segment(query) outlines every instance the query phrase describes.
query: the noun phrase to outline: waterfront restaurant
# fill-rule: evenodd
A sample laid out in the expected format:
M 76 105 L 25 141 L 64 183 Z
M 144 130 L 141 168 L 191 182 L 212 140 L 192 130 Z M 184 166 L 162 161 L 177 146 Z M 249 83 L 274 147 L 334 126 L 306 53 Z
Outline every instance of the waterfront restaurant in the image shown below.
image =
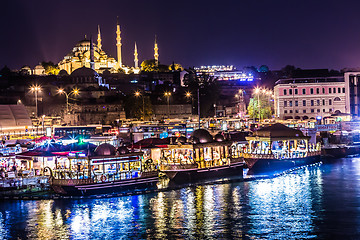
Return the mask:
M 233 147 L 234 151 L 237 151 L 237 154 L 246 158 L 265 158 L 272 159 L 303 158 L 311 155 L 316 152 L 320 151 L 320 144 L 315 144 L 309 143 L 310 136 L 306 136 L 299 130 L 287 127 L 281 124 L 277 123 L 268 127 L 265 127 L 259 130 L 254 132 L 253 136 L 246 136 L 248 143 L 245 147 L 243 143 L 239 143 L 239 147 Z

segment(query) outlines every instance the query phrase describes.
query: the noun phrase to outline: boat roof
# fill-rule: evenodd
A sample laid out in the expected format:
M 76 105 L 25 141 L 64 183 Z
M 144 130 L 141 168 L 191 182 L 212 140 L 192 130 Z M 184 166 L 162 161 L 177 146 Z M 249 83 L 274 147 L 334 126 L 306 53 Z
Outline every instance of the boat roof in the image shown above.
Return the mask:
M 270 126 L 264 127 L 256 131 L 254 131 L 253 135 L 245 138 L 249 140 L 256 138 L 260 138 L 281 139 L 306 139 L 311 137 L 305 136 L 304 135 L 302 131 L 292 128 L 291 128 L 279 123 L 277 123 Z

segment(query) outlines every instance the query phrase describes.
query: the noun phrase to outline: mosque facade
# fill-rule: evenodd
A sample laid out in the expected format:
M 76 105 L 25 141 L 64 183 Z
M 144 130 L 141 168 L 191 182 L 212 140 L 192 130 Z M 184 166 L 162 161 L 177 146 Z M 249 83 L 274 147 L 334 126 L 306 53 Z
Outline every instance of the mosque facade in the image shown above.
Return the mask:
M 119 72 L 119 71 L 123 72 L 128 73 L 132 72 L 136 74 L 140 72 L 138 61 L 138 50 L 135 42 L 134 55 L 134 67 L 125 66 L 122 62 L 122 57 L 121 50 L 122 46 L 121 39 L 121 32 L 119 23 L 117 23 L 116 34 L 116 39 L 117 59 L 114 58 L 105 53 L 102 47 L 102 42 L 100 30 L 100 26 L 98 29 L 97 43 L 93 43 L 92 38 L 88 39 L 84 39 L 78 42 L 74 47 L 71 52 L 66 55 L 58 64 L 59 70 L 65 70 L 69 74 L 70 74 L 77 69 L 84 67 L 90 68 L 94 70 L 99 73 L 102 73 L 107 70 L 113 73 Z M 154 58 L 158 63 L 158 46 L 155 38 L 154 53 Z

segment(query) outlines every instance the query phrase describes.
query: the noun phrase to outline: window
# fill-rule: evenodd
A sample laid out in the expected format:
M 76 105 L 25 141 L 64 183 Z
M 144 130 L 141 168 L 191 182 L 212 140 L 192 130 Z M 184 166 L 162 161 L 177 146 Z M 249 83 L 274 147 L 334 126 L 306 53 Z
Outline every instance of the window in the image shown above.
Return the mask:
M 332 105 L 332 101 L 333 100 L 329 99 L 329 105 Z
M 333 90 L 333 93 L 336 93 L 336 88 L 334 86 Z
M 322 100 L 322 105 L 325 105 L 325 99 Z
M 330 87 L 329 89 L 329 93 L 331 94 L 332 93 L 332 89 Z
M 314 109 L 311 109 L 311 113 L 314 113 Z
M 289 95 L 292 95 L 292 89 L 289 89 Z
M 334 101 L 340 101 L 342 100 L 338 97 L 336 97 L 335 96 Z
M 287 107 L 287 101 L 284 101 L 284 107 Z
M 311 106 L 314 106 L 314 100 L 311 100 Z
M 285 115 L 287 112 L 287 110 L 284 110 Z
M 289 107 L 292 107 L 292 101 L 289 101 Z
M 322 93 L 325 94 L 325 88 L 322 88 Z
M 320 111 L 320 109 L 317 109 L 318 114 Z
M 298 106 L 298 101 L 296 99 L 295 103 L 295 106 Z
M 342 88 L 342 93 L 345 93 L 345 88 Z
M 290 110 L 289 109 L 289 113 L 292 113 L 294 111 Z
M 341 88 L 339 86 L 338 90 L 338 93 L 341 93 Z
M 306 89 L 302 89 L 302 94 L 305 95 L 306 93 Z
M 303 100 L 303 106 L 306 106 L 306 100 Z
M 300 111 L 296 110 L 295 109 L 295 113 L 298 113 Z
M 298 89 L 293 90 L 295 91 L 295 94 L 298 94 Z
M 319 88 L 317 88 L 316 91 L 317 94 L 321 93 L 320 92 Z
M 317 106 L 320 106 L 320 100 L 317 100 Z
M 303 109 L 303 113 L 306 113 L 306 109 Z
M 287 90 L 285 88 L 283 91 L 284 95 L 287 95 Z
M 310 94 L 314 94 L 314 89 L 312 87 L 310 90 Z
M 325 109 L 323 109 L 323 112 L 325 112 Z

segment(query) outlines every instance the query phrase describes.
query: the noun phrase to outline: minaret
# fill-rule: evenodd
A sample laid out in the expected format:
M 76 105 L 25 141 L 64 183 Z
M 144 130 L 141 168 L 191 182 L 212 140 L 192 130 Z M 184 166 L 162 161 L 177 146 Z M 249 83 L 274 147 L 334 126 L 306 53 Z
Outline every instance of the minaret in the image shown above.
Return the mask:
M 117 18 L 117 28 L 116 35 L 117 35 L 116 39 L 117 43 L 116 42 L 117 50 L 117 54 L 118 64 L 118 68 L 122 67 L 121 49 L 121 40 L 120 33 L 121 35 L 120 26 Z
M 102 47 L 101 40 L 102 42 L 101 38 L 100 27 L 98 24 L 98 32 L 97 45 L 100 53 L 101 49 L 102 51 Z
M 134 57 L 135 68 L 138 68 L 138 55 L 136 42 L 135 42 Z
M 90 68 L 94 70 L 95 70 L 94 55 L 94 50 L 92 36 L 90 36 Z
M 159 55 L 158 52 L 158 48 L 156 36 L 155 34 L 155 38 L 154 51 L 154 57 L 156 66 L 158 66 L 159 61 L 158 60 Z

